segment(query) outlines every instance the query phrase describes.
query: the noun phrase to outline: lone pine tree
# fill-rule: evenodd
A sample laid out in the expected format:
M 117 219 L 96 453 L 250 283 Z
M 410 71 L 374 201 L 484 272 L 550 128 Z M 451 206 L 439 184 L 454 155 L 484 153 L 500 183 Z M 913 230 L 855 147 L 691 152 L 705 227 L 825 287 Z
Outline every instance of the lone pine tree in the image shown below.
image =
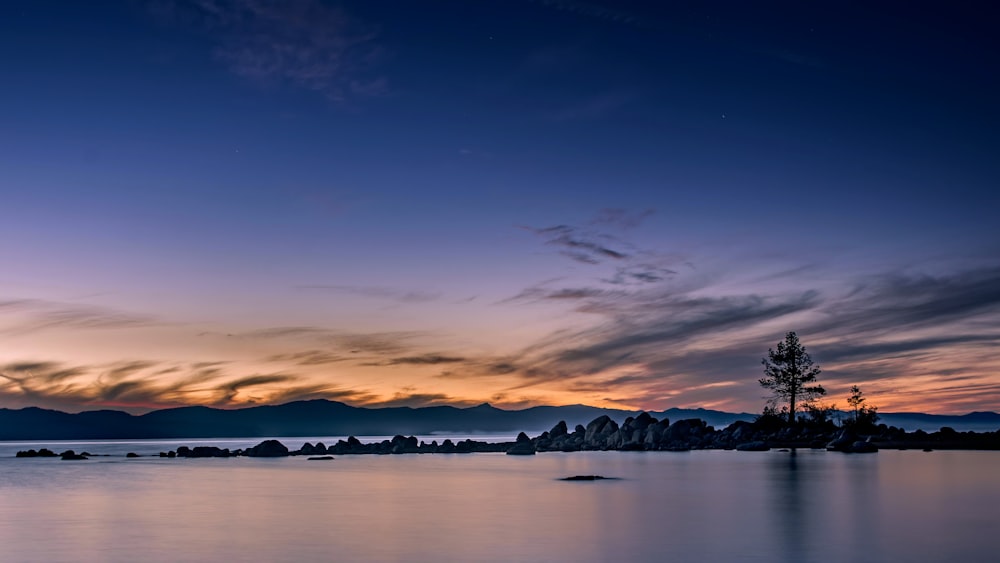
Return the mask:
M 772 403 L 788 401 L 789 424 L 794 426 L 797 404 L 807 404 L 826 393 L 825 389 L 816 383 L 816 377 L 821 371 L 819 367 L 814 365 L 812 360 L 800 342 L 795 332 L 788 332 L 784 340 L 778 343 L 776 349 L 768 349 L 768 357 L 762 359 L 765 377 L 759 380 L 760 385 L 772 393 Z

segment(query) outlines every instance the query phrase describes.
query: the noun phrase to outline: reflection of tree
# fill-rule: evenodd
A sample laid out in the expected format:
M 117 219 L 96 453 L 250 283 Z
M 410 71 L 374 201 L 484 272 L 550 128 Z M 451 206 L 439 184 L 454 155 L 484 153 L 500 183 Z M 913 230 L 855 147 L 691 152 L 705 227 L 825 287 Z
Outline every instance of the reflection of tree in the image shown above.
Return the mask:
M 807 560 L 806 547 L 808 543 L 809 525 L 807 511 L 804 506 L 806 494 L 803 490 L 803 482 L 797 454 L 793 449 L 787 456 L 775 455 L 770 463 L 770 481 L 773 487 L 772 497 L 774 504 L 772 512 L 776 514 L 782 548 L 783 560 L 791 562 L 799 562 Z
M 879 513 L 879 460 L 857 455 L 846 468 L 849 470 L 849 477 L 847 481 L 849 489 L 843 497 L 846 504 L 843 516 L 849 522 L 852 545 L 865 546 L 865 551 L 869 551 L 868 556 L 879 551 L 877 543 L 881 537 L 882 522 Z M 862 555 L 860 548 L 858 555 Z
M 766 509 L 773 522 L 774 560 L 788 562 L 853 560 L 858 561 L 878 561 L 880 534 L 885 523 L 880 521 L 878 460 L 868 456 L 828 456 L 823 453 L 793 452 L 785 454 L 774 453 L 767 461 L 769 504 Z

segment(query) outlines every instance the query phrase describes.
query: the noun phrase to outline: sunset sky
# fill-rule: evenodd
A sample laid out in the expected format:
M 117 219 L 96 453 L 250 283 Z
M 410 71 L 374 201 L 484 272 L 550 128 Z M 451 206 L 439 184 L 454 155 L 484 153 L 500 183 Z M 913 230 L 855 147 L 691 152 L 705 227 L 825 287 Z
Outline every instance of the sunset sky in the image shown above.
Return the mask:
M 575 403 L 634 409 L 696 407 L 758 413 L 765 403 L 760 358 L 789 331 L 796 331 L 822 372 L 830 401 L 846 409 L 847 388 L 857 383 L 881 410 L 950 413 L 1000 409 L 1000 53 L 996 15 L 978 11 L 974 3 L 842 2 L 381 1 L 157 0 L 106 3 L 38 0 L 0 4 L 0 407 L 40 406 L 70 411 L 116 408 L 137 412 L 189 403 L 230 407 L 322 397 L 363 406 L 490 403 L 503 408 Z

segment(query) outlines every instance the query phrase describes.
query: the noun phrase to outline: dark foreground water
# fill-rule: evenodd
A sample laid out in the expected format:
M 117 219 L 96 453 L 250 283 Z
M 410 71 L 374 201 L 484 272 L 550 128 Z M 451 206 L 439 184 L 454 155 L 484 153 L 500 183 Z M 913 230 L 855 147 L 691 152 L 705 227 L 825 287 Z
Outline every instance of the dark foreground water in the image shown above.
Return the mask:
M 942 451 L 883 451 L 873 455 L 849 455 L 816 451 L 646 453 L 590 452 L 517 457 L 497 454 L 371 456 L 338 456 L 334 461 L 308 461 L 303 457 L 275 459 L 221 459 L 97 458 L 83 462 L 10 457 L 27 444 L 0 444 L 0 561 L 790 561 L 994 561 L 1000 551 L 1000 452 Z M 177 445 L 145 443 L 64 443 L 48 447 L 123 454 L 127 451 L 149 453 Z M 621 480 L 565 483 L 556 479 L 578 474 L 599 474 Z M 303 439 L 285 440 L 297 448 Z

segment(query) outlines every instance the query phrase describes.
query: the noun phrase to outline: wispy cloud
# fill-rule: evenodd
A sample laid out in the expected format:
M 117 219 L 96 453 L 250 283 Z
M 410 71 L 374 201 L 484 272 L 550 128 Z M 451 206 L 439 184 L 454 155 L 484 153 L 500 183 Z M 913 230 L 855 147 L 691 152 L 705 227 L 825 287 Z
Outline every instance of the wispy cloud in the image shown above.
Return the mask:
M 320 0 L 298 0 L 291 2 L 275 0 L 181 0 L 174 3 L 157 3 L 155 13 L 176 22 L 195 26 L 216 41 L 215 57 L 235 74 L 257 82 L 285 84 L 320 93 L 333 100 L 342 101 L 352 98 L 385 94 L 387 87 L 387 78 L 374 72 L 377 61 L 383 56 L 383 51 L 376 41 L 376 29 L 351 16 L 340 7 Z
M 858 331 L 887 331 L 938 326 L 943 323 L 965 320 L 1000 311 L 1000 268 L 979 268 L 941 276 L 916 273 L 894 272 L 860 281 L 849 294 L 830 303 L 827 313 L 833 317 L 843 332 L 854 333 Z
M 887 398 L 894 408 L 933 403 L 941 410 L 959 411 L 968 406 L 1000 399 L 1000 267 L 968 266 L 943 274 L 904 268 L 863 277 L 823 281 L 824 266 L 810 264 L 806 283 L 783 261 L 773 275 L 756 275 L 747 287 L 734 288 L 731 280 L 693 276 L 681 268 L 660 282 L 621 284 L 601 277 L 552 279 L 530 286 L 500 303 L 506 308 L 550 308 L 563 322 L 525 347 L 495 350 L 448 344 L 442 334 L 418 331 L 355 332 L 313 325 L 292 325 L 204 335 L 261 357 L 163 361 L 140 358 L 108 363 L 76 364 L 29 356 L 0 366 L 0 404 L 76 409 L 118 407 L 137 410 L 191 404 L 234 406 L 324 397 L 360 405 L 413 405 L 479 401 L 501 395 L 513 405 L 547 398 L 648 408 L 707 405 L 748 411 L 764 400 L 757 384 L 761 357 L 789 330 L 796 330 L 824 371 L 820 379 L 834 395 L 858 382 L 884 406 Z M 83 316 L 76 306 L 44 301 L 10 299 L 0 302 L 0 312 L 17 326 L 86 328 L 133 327 L 133 320 L 117 321 L 120 312 L 87 308 Z M 630 258 L 647 254 L 627 244 L 629 258 L 606 258 L 605 267 L 626 268 L 647 264 Z M 401 377 L 434 384 L 392 391 L 384 381 L 399 382 Z M 48 312 L 76 310 L 76 314 L 56 314 L 60 322 L 50 323 Z M 482 388 L 481 397 L 466 390 Z
M 383 299 L 405 303 L 418 303 L 434 301 L 442 296 L 438 293 L 416 290 L 377 286 L 331 285 L 303 285 L 297 287 L 302 290 L 323 291 L 351 294 L 378 299 Z
M 153 316 L 125 312 L 110 308 L 91 305 L 83 305 L 35 299 L 8 299 L 0 301 L 0 311 L 15 321 L 0 329 L 0 332 L 15 333 L 25 333 L 59 328 L 79 330 L 135 328 L 163 324 Z
M 704 405 L 742 409 L 764 399 L 757 383 L 761 357 L 789 330 L 797 330 L 824 371 L 824 381 L 831 391 L 846 390 L 852 383 L 867 383 L 898 407 L 933 402 L 958 411 L 973 398 L 950 389 L 956 382 L 963 389 L 979 386 L 982 398 L 1000 397 L 1000 384 L 995 383 L 995 373 L 1000 367 L 1000 268 L 971 267 L 946 275 L 898 271 L 818 285 L 813 289 L 788 290 L 787 277 L 804 270 L 784 267 L 774 275 L 758 276 L 745 294 L 736 293 L 721 279 L 680 280 L 666 284 L 616 285 L 614 280 L 600 280 L 604 285 L 570 284 L 555 278 L 527 288 L 500 303 L 509 306 L 538 303 L 592 316 L 575 327 L 568 325 L 501 359 L 464 354 L 465 362 L 439 375 L 443 379 L 475 379 L 508 384 L 506 391 L 578 394 L 590 401 L 609 401 L 649 408 Z M 539 229 L 541 234 L 567 232 L 564 228 Z M 805 270 L 815 274 L 823 267 L 811 264 Z
M 343 362 L 350 360 L 349 356 L 337 354 L 322 350 L 306 350 L 306 351 L 278 354 L 268 357 L 267 361 L 271 362 L 292 363 L 304 366 L 312 366 Z
M 122 408 L 133 411 L 196 404 L 207 404 L 222 407 L 244 406 L 260 403 L 276 403 L 307 398 L 322 398 L 351 401 L 360 404 L 381 400 L 381 396 L 359 388 L 347 389 L 330 381 L 320 382 L 296 373 L 280 372 L 241 374 L 247 367 L 225 367 L 229 362 L 213 362 L 213 366 L 145 361 L 127 361 L 98 365 L 71 365 L 48 361 L 11 362 L 0 367 L 0 402 L 6 405 L 61 408 L 73 411 L 83 408 Z
M 650 263 L 642 263 L 623 267 L 617 267 L 612 277 L 603 279 L 604 282 L 615 285 L 623 285 L 657 283 L 670 278 L 678 273 L 678 270 Z
M 467 406 L 473 406 L 479 402 L 440 393 L 423 393 L 415 391 L 412 387 L 396 393 L 391 398 L 384 400 L 379 400 L 368 404 L 365 406 L 382 408 L 389 407 L 408 407 L 415 408 L 422 407 L 447 405 L 460 407 Z
M 609 235 L 597 234 L 584 232 L 577 228 L 567 225 L 555 225 L 557 226 L 539 228 L 527 227 L 522 228 L 546 240 L 546 244 L 564 248 L 560 253 L 578 262 L 589 264 L 598 264 L 607 259 L 618 260 L 628 258 L 629 254 L 625 251 L 613 247 L 624 244 Z
M 258 374 L 242 377 L 226 382 L 217 389 L 222 392 L 222 396 L 218 401 L 219 404 L 226 405 L 232 404 L 242 392 L 249 388 L 257 387 L 267 385 L 281 384 L 284 385 L 298 380 L 297 376 L 286 374 L 279 373 L 275 374 Z
M 601 288 L 585 287 L 552 288 L 543 283 L 523 290 L 518 294 L 512 297 L 505 299 L 500 303 L 508 303 L 522 301 L 543 301 L 547 300 L 558 301 L 576 301 L 608 297 L 612 292 Z
M 560 248 L 559 253 L 578 263 L 596 266 L 610 263 L 614 267 L 599 281 L 614 286 L 629 286 L 659 283 L 672 278 L 678 274 L 680 267 L 691 267 L 690 262 L 681 255 L 640 248 L 624 239 L 627 232 L 638 227 L 656 213 L 652 210 L 631 211 L 621 208 L 605 208 L 585 223 L 586 227 L 563 224 L 547 227 L 520 227 L 544 240 L 546 245 Z M 524 297 L 536 297 L 530 289 L 525 292 Z
M 651 209 L 647 209 L 636 212 L 621 208 L 603 208 L 595 217 L 589 221 L 590 225 L 617 227 L 625 229 L 633 229 L 655 214 L 655 210 Z
M 394 358 L 388 362 L 392 365 L 408 364 L 413 365 L 429 365 L 450 364 L 463 362 L 467 359 L 461 357 L 444 355 L 445 354 L 424 354 L 417 356 L 410 356 Z

